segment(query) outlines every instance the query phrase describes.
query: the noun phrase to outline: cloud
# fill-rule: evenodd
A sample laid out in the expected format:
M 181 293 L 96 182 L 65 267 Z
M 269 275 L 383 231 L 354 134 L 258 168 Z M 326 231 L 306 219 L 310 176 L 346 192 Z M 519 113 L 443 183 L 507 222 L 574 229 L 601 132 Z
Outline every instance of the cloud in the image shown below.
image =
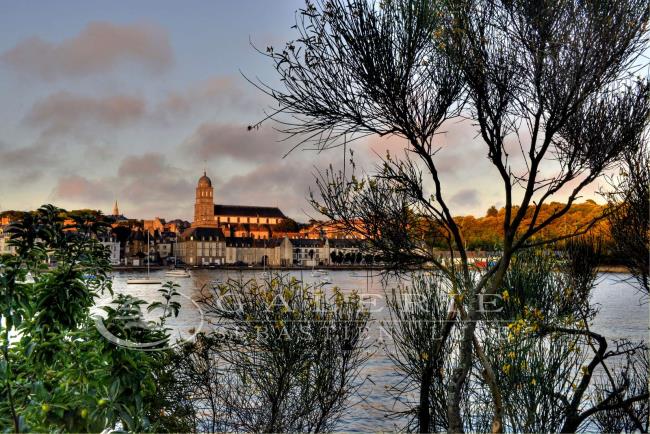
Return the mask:
M 59 178 L 53 192 L 54 197 L 68 201 L 91 203 L 96 203 L 103 200 L 107 201 L 111 199 L 111 194 L 106 187 L 104 183 L 100 181 L 90 180 L 84 177 L 76 175 L 70 175 Z
M 306 214 L 316 215 L 316 213 L 306 201 L 309 194 L 309 187 L 314 185 L 313 171 L 309 170 L 310 166 L 303 161 L 288 159 L 280 161 L 273 161 L 259 166 L 245 174 L 232 176 L 223 184 L 212 182 L 215 189 L 215 203 L 267 206 L 277 206 L 286 214 L 303 222 L 306 218 Z
M 126 95 L 120 95 L 105 97 L 89 97 L 62 91 L 53 94 L 35 103 L 24 119 L 27 124 L 41 128 L 44 133 L 51 134 L 62 134 L 79 130 L 85 127 L 94 127 L 99 126 L 118 127 L 142 118 L 146 111 L 146 105 L 144 100 L 140 98 Z
M 36 36 L 23 40 L 0 56 L 3 63 L 19 74 L 25 74 L 47 80 L 81 77 L 108 72 L 121 65 L 132 63 L 141 66 L 148 72 L 154 73 L 163 71 L 173 63 L 173 55 L 167 32 L 158 26 L 147 24 L 133 24 L 121 25 L 104 22 L 91 22 L 77 35 L 58 43 L 46 41 Z
M 21 190 L 27 186 L 33 185 L 36 181 L 41 180 L 47 174 L 48 170 L 60 163 L 60 157 L 52 152 L 51 148 L 45 144 L 37 142 L 31 145 L 14 147 L 0 141 L 0 183 L 6 186 L 12 186 L 12 189 L 17 189 Z
M 168 163 L 164 155 L 152 152 L 139 155 L 131 155 L 122 159 L 115 175 L 101 178 L 90 178 L 79 175 L 66 175 L 59 178 L 51 194 L 52 198 L 62 202 L 63 207 L 81 206 L 86 207 L 96 207 L 109 212 L 114 200 L 119 200 L 120 208 L 131 218 L 149 218 L 155 215 L 167 217 L 191 216 L 194 197 L 194 181 L 181 170 Z
M 227 157 L 242 161 L 264 161 L 270 158 L 281 158 L 292 146 L 284 142 L 278 142 L 283 138 L 276 131 L 268 127 L 264 127 L 258 130 L 248 131 L 245 125 L 241 125 L 225 123 L 203 123 L 195 131 L 182 145 L 196 160 L 211 160 Z
M 0 142 L 0 160 L 3 170 L 20 170 L 37 166 L 42 166 L 53 161 L 53 157 L 46 146 L 42 144 L 37 144 L 21 147 L 10 147 L 3 142 Z
M 231 111 L 236 110 L 249 111 L 263 104 L 243 91 L 231 76 L 218 76 L 190 86 L 186 90 L 168 92 L 164 99 L 157 104 L 155 115 L 160 118 L 169 121 L 180 115 L 185 115 L 196 109 L 214 109 Z
M 462 189 L 450 197 L 450 202 L 460 206 L 471 207 L 475 207 L 481 204 L 480 203 L 479 194 L 477 190 L 473 189 Z
M 178 206 L 186 200 L 190 205 L 193 200 L 194 185 L 183 171 L 169 164 L 164 155 L 152 152 L 136 156 L 129 156 L 123 159 L 117 171 L 118 178 L 115 182 L 120 201 L 127 201 L 136 207 L 147 207 L 153 209 L 161 209 L 161 204 L 174 204 Z

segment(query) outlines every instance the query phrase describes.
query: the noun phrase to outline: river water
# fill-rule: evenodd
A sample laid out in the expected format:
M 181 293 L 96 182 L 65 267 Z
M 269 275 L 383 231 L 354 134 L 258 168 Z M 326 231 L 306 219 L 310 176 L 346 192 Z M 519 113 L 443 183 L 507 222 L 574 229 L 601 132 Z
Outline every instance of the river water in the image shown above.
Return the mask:
M 594 321 L 592 329 L 611 339 L 627 338 L 633 341 L 648 341 L 648 328 L 649 318 L 648 305 L 644 304 L 638 292 L 624 280 L 629 275 L 609 273 L 599 275 L 593 294 L 592 302 L 599 307 L 599 312 Z M 361 392 L 364 397 L 362 401 L 351 403 L 349 412 L 342 418 L 339 429 L 345 431 L 392 431 L 402 427 L 404 422 L 384 416 L 392 410 L 399 410 L 386 388 L 399 382 L 401 377 L 384 351 L 377 347 L 367 363 L 363 374 L 369 376 Z M 202 320 L 200 306 L 194 301 L 199 297 L 200 289 L 214 280 L 262 278 L 261 271 L 192 270 L 192 278 L 169 278 L 164 276 L 164 271 L 153 271 L 150 276 L 164 282 L 171 280 L 180 285 L 179 291 L 182 295 L 180 301 L 182 307 L 179 316 L 169 323 L 179 338 L 186 339 L 194 332 L 209 328 Z M 396 280 L 384 281 L 379 276 L 363 270 L 355 271 L 344 270 L 338 271 L 329 270 L 330 288 L 337 286 L 344 292 L 354 290 L 365 296 L 374 320 L 370 326 L 369 339 L 385 338 L 377 322 L 388 315 L 384 300 L 385 290 L 398 285 Z M 149 302 L 160 300 L 157 290 L 161 285 L 126 285 L 126 279 L 144 277 L 142 273 L 115 272 L 112 289 L 118 293 L 132 294 Z M 300 279 L 307 284 L 317 284 L 319 277 L 312 277 L 310 270 L 283 273 Z M 99 304 L 107 302 L 104 298 Z

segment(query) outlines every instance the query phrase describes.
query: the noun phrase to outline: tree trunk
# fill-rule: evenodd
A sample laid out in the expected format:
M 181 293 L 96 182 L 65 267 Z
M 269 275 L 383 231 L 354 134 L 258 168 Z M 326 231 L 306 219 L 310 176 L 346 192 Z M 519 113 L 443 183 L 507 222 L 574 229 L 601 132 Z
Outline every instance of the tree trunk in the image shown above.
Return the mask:
M 430 389 L 432 382 L 433 372 L 433 368 L 429 363 L 423 370 L 420 386 L 420 397 L 418 413 L 418 417 L 419 433 L 429 433 L 431 430 L 430 423 L 431 419 L 430 414 Z

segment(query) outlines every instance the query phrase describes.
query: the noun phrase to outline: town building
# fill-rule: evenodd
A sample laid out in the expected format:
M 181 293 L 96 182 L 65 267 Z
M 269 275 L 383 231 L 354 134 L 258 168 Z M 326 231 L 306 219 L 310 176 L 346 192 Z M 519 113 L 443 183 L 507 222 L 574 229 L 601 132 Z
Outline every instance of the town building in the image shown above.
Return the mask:
M 271 237 L 274 227 L 282 223 L 287 218 L 278 207 L 214 204 L 214 189 L 210 179 L 205 172 L 199 180 L 196 188 L 194 220 L 191 227 L 217 228 L 221 229 L 225 237 L 251 237 L 257 239 Z
M 187 265 L 219 265 L 225 263 L 226 249 L 225 238 L 221 229 L 214 227 L 191 227 L 183 232 L 177 244 L 178 250 L 177 258 Z
M 114 239 L 108 238 L 109 239 L 104 239 L 99 242 L 106 247 L 109 252 L 110 257 L 109 258 L 111 265 L 121 265 L 122 263 L 120 243 Z
M 205 173 L 199 178 L 195 192 L 194 220 L 190 228 L 183 231 L 178 238 L 178 258 L 187 264 L 193 265 L 218 264 L 228 263 L 226 251 L 228 247 L 225 242 L 226 238 L 269 240 L 272 236 L 273 228 L 287 218 L 277 207 L 214 204 L 214 189 L 210 178 Z M 247 260 L 234 259 L 232 263 L 239 262 L 255 263 L 255 256 L 251 247 L 241 247 L 245 250 L 238 254 Z M 232 245 L 236 245 L 239 241 L 234 240 Z M 240 244 L 245 242 L 240 240 Z
M 226 251 L 226 264 L 249 264 L 273 266 L 291 266 L 292 244 L 288 238 L 258 239 L 250 237 L 231 237 L 225 239 Z
M 10 234 L 5 231 L 7 225 L 2 225 L 0 228 L 0 255 L 15 255 L 15 247 L 9 245 Z
M 300 239 L 292 239 L 291 244 L 293 249 L 292 262 L 293 264 L 303 266 L 313 266 L 330 262 L 329 261 L 327 240 L 322 239 L 313 239 L 304 238 Z
M 278 207 L 214 204 L 214 188 L 205 171 L 198 181 L 195 193 L 194 219 L 190 227 L 181 232 L 177 240 L 175 253 L 180 261 L 191 266 L 223 265 L 313 266 L 330 264 L 332 252 L 339 261 L 358 262 L 360 240 L 351 238 L 339 224 L 315 222 L 292 233 L 286 231 L 288 225 L 283 225 L 285 221 L 290 221 Z M 165 227 L 164 220 L 157 218 L 144 223 L 144 230 L 156 232 Z

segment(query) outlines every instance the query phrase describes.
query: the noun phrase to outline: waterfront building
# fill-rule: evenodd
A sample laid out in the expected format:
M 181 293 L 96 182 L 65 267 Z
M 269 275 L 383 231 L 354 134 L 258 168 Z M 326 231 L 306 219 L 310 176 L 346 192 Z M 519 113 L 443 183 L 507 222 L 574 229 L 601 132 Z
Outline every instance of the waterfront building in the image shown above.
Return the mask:
M 108 238 L 100 240 L 101 244 L 105 246 L 109 252 L 110 256 L 109 258 L 111 265 L 121 265 L 121 249 L 120 243 L 113 238 Z
M 321 238 L 315 239 L 301 238 L 303 239 L 292 239 L 291 242 L 293 250 L 293 264 L 303 266 L 312 266 L 329 263 L 329 258 L 327 241 Z
M 186 264 L 191 265 L 209 265 L 213 264 L 218 265 L 225 263 L 226 251 L 225 237 L 221 229 L 214 227 L 191 227 L 182 233 L 177 244 L 178 250 L 177 258 Z
M 225 239 L 226 251 L 225 264 L 247 264 L 277 266 L 288 266 L 292 264 L 291 258 L 292 248 L 292 244 L 288 238 L 257 239 L 250 237 L 231 237 Z

